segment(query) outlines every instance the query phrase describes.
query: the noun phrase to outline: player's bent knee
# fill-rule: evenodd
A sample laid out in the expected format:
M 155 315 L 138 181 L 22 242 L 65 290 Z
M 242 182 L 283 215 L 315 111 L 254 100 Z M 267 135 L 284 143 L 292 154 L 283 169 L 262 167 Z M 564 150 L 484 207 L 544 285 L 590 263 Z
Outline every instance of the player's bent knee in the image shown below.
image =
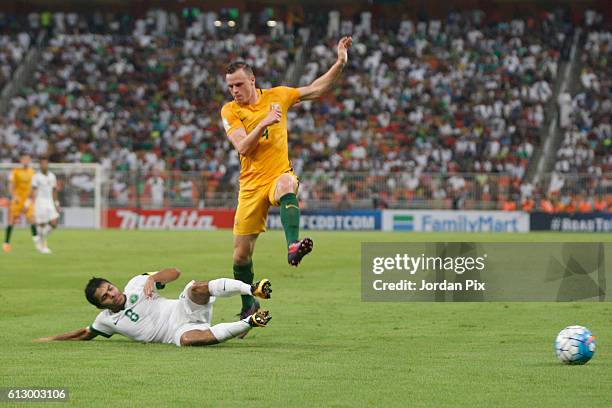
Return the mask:
M 180 341 L 181 346 L 205 346 L 212 345 L 220 343 L 214 336 L 210 330 L 191 330 L 182 334 Z
M 240 251 L 236 250 L 234 251 L 233 260 L 234 264 L 240 265 L 244 265 L 248 264 L 251 260 L 251 256 L 249 252 L 247 251 Z
M 277 186 L 277 192 L 280 197 L 286 194 L 295 192 L 296 187 L 296 183 L 295 178 L 288 174 L 284 174 L 278 179 Z
M 233 259 L 234 263 L 240 265 L 244 265 L 248 264 L 251 260 L 251 244 L 243 244 L 241 245 L 236 245 L 234 249 L 233 255 Z
M 210 292 L 208 286 L 208 282 L 202 281 L 197 281 L 192 284 L 189 290 L 189 297 L 195 304 L 203 305 L 207 304 L 210 298 Z

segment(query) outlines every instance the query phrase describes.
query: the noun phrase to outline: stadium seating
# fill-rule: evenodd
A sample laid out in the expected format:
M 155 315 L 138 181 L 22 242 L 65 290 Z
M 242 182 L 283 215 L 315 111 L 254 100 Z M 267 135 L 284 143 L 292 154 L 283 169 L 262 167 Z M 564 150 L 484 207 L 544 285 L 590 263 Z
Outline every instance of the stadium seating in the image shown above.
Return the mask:
M 603 204 L 611 186 L 611 182 L 608 175 L 612 170 L 612 128 L 610 124 L 610 115 L 612 111 L 612 72 L 609 62 L 612 57 L 612 31 L 595 22 L 598 13 L 587 12 L 584 45 L 580 51 L 580 70 L 577 83 L 577 90 L 571 101 L 568 119 L 562 124 L 563 138 L 556 156 L 555 170 L 556 174 L 548 188 L 548 194 L 559 209 L 574 211 L 580 208 L 601 210 L 608 207 Z
M 523 181 L 546 118 L 546 106 L 551 102 L 561 55 L 572 27 L 557 12 L 493 23 L 470 11 L 450 14 L 445 21 L 399 21 L 395 27 L 373 27 L 367 36 L 354 29 L 354 43 L 342 86 L 316 103 L 303 103 L 289 113 L 291 157 L 297 173 L 310 175 L 302 180 L 302 197 L 335 206 L 348 200 L 359 207 L 372 205 L 453 208 L 502 208 L 507 201 L 521 202 L 519 197 L 547 194 L 538 186 L 530 186 Z M 135 22 L 126 16 L 87 17 L 75 14 L 57 16 L 31 87 L 13 98 L 0 138 L 3 161 L 16 161 L 19 150 L 28 150 L 35 156 L 50 154 L 52 162 L 101 162 L 112 176 L 110 192 L 115 205 L 131 205 L 139 192 L 151 193 L 148 181 L 162 175 L 168 195 L 187 205 L 205 205 L 202 200 L 235 195 L 239 159 L 220 126 L 219 109 L 229 98 L 222 75 L 228 60 L 245 59 L 255 67 L 259 87 L 281 85 L 300 45 L 299 35 L 255 35 L 232 30 L 212 29 L 201 19 L 189 23 L 165 16 L 163 28 L 155 11 Z M 586 42 L 582 91 L 573 100 L 576 127 L 569 129 L 556 166 L 560 173 L 574 172 L 605 173 L 610 171 L 609 69 L 600 62 L 610 54 L 610 32 L 591 32 Z M 304 50 L 305 60 L 299 84 L 307 84 L 334 63 L 336 38 L 313 35 Z M 191 193 L 173 171 L 190 172 Z M 324 22 L 310 26 L 313 33 L 325 32 Z M 138 170 L 138 180 L 129 172 Z
M 579 91 L 572 100 L 572 112 L 571 125 L 566 129 L 563 142 L 557 154 L 556 170 L 562 173 L 576 173 L 591 174 L 599 176 L 612 170 L 611 140 L 612 132 L 610 122 L 610 113 L 612 112 L 611 69 L 608 62 L 612 56 L 612 31 L 590 31 L 587 37 L 582 56 L 582 69 L 580 75 L 580 87 Z
M 401 189 L 383 189 L 393 200 L 432 199 L 435 193 L 440 199 L 466 188 L 442 188 L 433 185 L 419 186 L 432 177 L 428 174 L 493 173 L 509 175 L 501 185 L 521 184 L 544 121 L 544 107 L 551 97 L 558 66 L 560 44 L 568 26 L 552 13 L 538 19 L 515 20 L 488 25 L 478 25 L 469 13 L 451 15 L 447 21 L 401 22 L 398 29 L 380 28 L 365 36 L 356 36 L 348 68 L 345 73 L 345 86 L 320 104 L 305 104 L 295 113 L 291 133 L 292 148 L 298 170 L 348 171 L 366 171 L 385 174 L 404 173 L 411 180 Z M 300 83 L 305 84 L 324 72 L 334 62 L 333 40 L 316 41 Z M 478 198 L 497 201 L 498 197 L 486 183 L 467 183 L 472 193 L 478 193 L 476 186 L 484 186 Z M 499 200 L 512 194 L 512 189 L 506 188 Z M 445 206 L 451 208 L 451 200 L 447 200 Z M 316 179 L 314 185 L 322 185 Z
M 209 182 L 216 185 L 229 169 L 236 175 L 239 165 L 237 156 L 222 134 L 219 124 L 219 110 L 228 97 L 223 78 L 224 68 L 228 61 L 238 58 L 249 61 L 258 73 L 260 87 L 271 86 L 271 80 L 281 81 L 286 64 L 291 62 L 294 46 L 292 36 L 269 37 L 220 31 L 209 33 L 197 22 L 186 28 L 178 27 L 172 36 L 157 34 L 151 19 L 139 20 L 123 28 L 118 20 L 109 22 L 108 31 L 102 33 L 81 15 L 64 31 L 54 33 L 43 52 L 43 58 L 36 71 L 34 85 L 13 99 L 4 136 L 4 145 L 8 160 L 16 161 L 19 151 L 26 150 L 36 156 L 48 153 L 53 161 L 70 162 L 100 162 L 111 172 L 138 169 L 144 173 L 155 170 L 205 171 L 210 178 Z
M 30 36 L 27 32 L 23 31 L 18 33 L 9 33 L 0 35 L 0 90 L 2 90 L 11 78 L 16 69 L 22 61 L 26 54 L 32 42 Z

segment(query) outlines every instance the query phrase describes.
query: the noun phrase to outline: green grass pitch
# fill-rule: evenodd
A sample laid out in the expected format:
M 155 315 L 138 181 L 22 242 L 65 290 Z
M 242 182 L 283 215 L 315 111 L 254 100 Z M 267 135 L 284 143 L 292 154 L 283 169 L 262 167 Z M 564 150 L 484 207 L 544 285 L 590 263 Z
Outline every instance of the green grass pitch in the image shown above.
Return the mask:
M 270 277 L 273 283 L 273 298 L 265 303 L 274 317 L 268 328 L 253 330 L 245 340 L 234 340 L 208 348 L 179 348 L 171 345 L 134 343 L 115 334 L 111 340 L 97 338 L 89 342 L 32 343 L 32 339 L 87 326 L 98 312 L 84 300 L 83 287 L 91 275 L 106 277 L 121 287 L 135 274 L 175 265 L 183 271 L 180 279 L 161 292 L 164 296 L 175 297 L 189 280 L 231 276 L 231 232 L 71 231 L 62 229 L 51 236 L 52 256 L 35 254 L 27 230 L 15 230 L 12 253 L 0 255 L 0 327 L 1 351 L 0 387 L 69 387 L 71 406 L 187 406 L 294 407 L 493 407 L 612 406 L 612 303 L 363 303 L 360 298 L 360 242 L 365 241 L 589 241 L 612 240 L 612 236 L 587 234 L 519 234 L 513 235 L 311 232 L 316 247 L 297 270 L 287 266 L 282 232 L 267 232 L 258 241 L 254 259 L 256 277 Z M 593 360 L 584 366 L 563 366 L 553 354 L 553 339 L 561 328 L 576 323 L 589 327 L 597 337 L 598 348 Z M 214 322 L 234 320 L 240 301 L 238 297 L 216 301 Z

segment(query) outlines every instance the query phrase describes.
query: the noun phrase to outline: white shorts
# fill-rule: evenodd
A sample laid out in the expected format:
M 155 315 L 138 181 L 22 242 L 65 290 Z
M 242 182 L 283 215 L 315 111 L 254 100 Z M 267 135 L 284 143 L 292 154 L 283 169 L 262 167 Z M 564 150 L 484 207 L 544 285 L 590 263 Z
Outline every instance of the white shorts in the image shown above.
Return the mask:
M 193 302 L 188 295 L 189 290 L 195 281 L 191 280 L 185 287 L 179 297 L 179 304 L 171 318 L 176 322 L 176 328 L 174 336 L 174 344 L 181 347 L 180 340 L 185 332 L 192 330 L 209 330 L 212 320 L 213 304 L 216 298 L 211 295 L 209 302 L 205 305 L 200 305 Z
M 34 210 L 35 220 L 36 224 L 46 224 L 50 222 L 59 218 L 59 214 L 56 209 L 55 205 L 53 201 L 45 200 L 36 200 L 35 203 Z

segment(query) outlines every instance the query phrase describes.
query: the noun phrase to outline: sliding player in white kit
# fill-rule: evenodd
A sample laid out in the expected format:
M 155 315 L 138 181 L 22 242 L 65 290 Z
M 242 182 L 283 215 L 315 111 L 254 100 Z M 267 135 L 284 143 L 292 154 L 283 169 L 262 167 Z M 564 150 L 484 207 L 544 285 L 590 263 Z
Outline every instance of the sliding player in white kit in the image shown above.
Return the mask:
M 60 211 L 59 202 L 57 196 L 57 183 L 56 176 L 48 170 L 48 160 L 44 158 L 40 160 L 40 171 L 36 173 L 32 179 L 32 185 L 31 194 L 34 205 L 34 215 L 35 221 L 39 235 L 39 239 L 35 246 L 41 253 L 50 254 L 51 250 L 48 248 L 47 241 L 48 236 L 52 229 L 56 229 Z
M 224 278 L 208 281 L 192 281 L 187 284 L 178 299 L 169 299 L 159 296 L 157 290 L 164 288 L 166 284 L 175 280 L 181 275 L 177 268 L 167 268 L 155 273 L 147 273 L 133 277 L 122 292 L 110 282 L 102 278 L 91 278 L 85 289 L 85 294 L 88 301 L 102 310 L 90 326 L 59 335 L 35 340 L 41 342 L 63 340 L 90 340 L 99 335 L 108 338 L 116 332 L 138 342 L 174 344 L 178 346 L 205 346 L 219 343 L 247 332 L 254 327 L 265 327 L 271 318 L 268 311 L 262 310 L 238 321 L 229 323 L 220 323 L 212 326 L 212 307 L 216 298 L 240 295 L 250 295 L 269 300 L 272 291 L 270 282 L 267 278 L 250 285 L 236 280 Z

